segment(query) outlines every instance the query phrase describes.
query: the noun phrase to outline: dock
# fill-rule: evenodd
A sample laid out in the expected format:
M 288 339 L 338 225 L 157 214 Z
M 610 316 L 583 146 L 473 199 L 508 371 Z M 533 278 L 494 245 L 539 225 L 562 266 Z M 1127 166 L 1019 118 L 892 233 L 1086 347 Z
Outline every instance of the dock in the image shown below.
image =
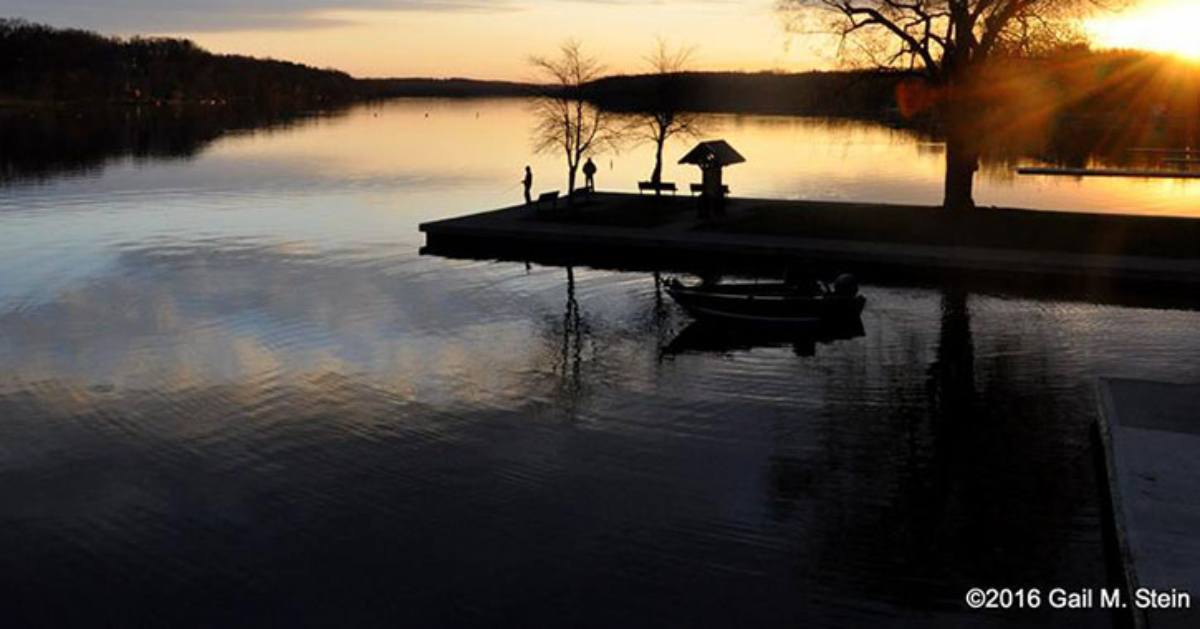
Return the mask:
M 1098 392 L 1100 411 L 1099 426 L 1117 560 L 1127 592 L 1131 595 L 1144 587 L 1164 593 L 1187 592 L 1191 598 L 1191 609 L 1143 609 L 1128 601 L 1134 627 L 1161 629 L 1200 627 L 1200 384 L 1183 385 L 1131 380 L 1102 380 Z
M 1200 149 L 1182 148 L 1148 147 L 1134 147 L 1127 150 L 1131 153 L 1154 154 L 1200 154 Z
M 831 273 L 852 272 L 873 283 L 888 278 L 942 278 L 948 275 L 988 275 L 1015 283 L 1029 284 L 1031 278 L 1060 281 L 1063 286 L 1113 287 L 1131 283 L 1140 288 L 1200 285 L 1200 220 L 993 209 L 953 212 L 931 207 L 731 198 L 724 215 L 706 221 L 697 217 L 694 198 L 596 192 L 592 199 L 576 208 L 540 211 L 530 206 L 516 206 L 420 225 L 427 238 L 423 253 L 463 258 L 508 260 L 634 270 L 686 271 L 773 268 L 796 265 Z
M 1136 178 L 1200 179 L 1200 171 L 1156 169 L 1100 169 L 1078 168 L 1048 167 L 1029 167 L 1017 169 L 1017 174 L 1024 175 L 1061 176 L 1082 177 Z

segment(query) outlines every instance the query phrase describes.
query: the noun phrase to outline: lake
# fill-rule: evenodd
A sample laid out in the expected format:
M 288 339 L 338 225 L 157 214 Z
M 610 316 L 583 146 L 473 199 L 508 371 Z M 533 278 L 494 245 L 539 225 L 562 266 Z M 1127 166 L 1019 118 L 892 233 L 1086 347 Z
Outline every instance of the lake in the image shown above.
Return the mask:
M 420 256 L 420 222 L 516 203 L 522 166 L 532 164 L 538 190 L 563 186 L 558 156 L 529 156 L 529 108 L 523 101 L 400 100 L 223 133 L 186 120 L 134 134 L 124 120 L 98 131 L 58 132 L 72 123 L 11 116 L 5 134 L 48 141 L 0 145 L 0 355 L 0 581 L 11 626 L 684 626 L 1062 626 L 1062 613 L 983 614 L 966 610 L 961 598 L 970 586 L 1099 587 L 1107 584 L 1101 491 L 1091 432 L 1098 376 L 1200 381 L 1200 313 L 979 293 L 965 286 L 867 286 L 862 333 L 838 340 L 687 344 L 691 321 L 660 293 L 652 275 Z M 705 126 L 749 158 L 726 174 L 735 195 L 921 203 L 938 203 L 943 155 L 939 144 L 912 132 L 862 122 L 714 115 Z M 1184 215 L 1200 212 L 1200 182 L 1016 178 L 1009 161 L 985 164 L 978 183 L 979 205 Z M 598 156 L 600 189 L 629 190 L 651 170 L 648 146 Z M 1072 626 L 1112 626 L 1107 613 L 1077 612 Z M 670 164 L 664 178 L 689 183 L 695 173 Z M 95 149 L 82 158 L 70 149 L 83 138 Z M 681 142 L 667 149 L 671 164 L 688 148 Z

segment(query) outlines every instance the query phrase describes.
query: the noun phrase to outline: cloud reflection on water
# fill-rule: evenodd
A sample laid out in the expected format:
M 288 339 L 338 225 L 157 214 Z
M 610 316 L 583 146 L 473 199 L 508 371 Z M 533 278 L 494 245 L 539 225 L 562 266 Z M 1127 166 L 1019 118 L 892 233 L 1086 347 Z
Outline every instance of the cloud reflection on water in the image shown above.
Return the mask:
M 185 164 L 110 165 L 94 183 L 58 179 L 5 190 L 0 261 L 0 470 L 9 507 L 0 518 L 0 552 L 14 568 L 0 577 L 0 587 L 25 593 L 13 618 L 189 625 L 282 622 L 369 625 L 402 616 L 416 625 L 482 623 L 501 618 L 532 627 L 572 618 L 591 626 L 635 625 L 670 614 L 682 624 L 777 625 L 812 619 L 832 625 L 952 626 L 968 623 L 958 598 L 967 586 L 1043 579 L 1065 586 L 1095 586 L 1103 569 L 1090 435 L 1093 378 L 1132 369 L 1143 377 L 1198 378 L 1198 312 L 1146 310 L 869 285 L 863 337 L 822 346 L 809 358 L 774 345 L 661 359 L 661 348 L 690 322 L 673 305 L 656 303 L 651 276 L 575 269 L 573 306 L 569 306 L 565 270 L 418 257 L 416 222 L 499 203 L 524 149 L 521 127 L 502 127 L 488 156 L 462 152 L 478 103 L 396 103 L 335 119 L 282 132 L 228 137 Z M 844 158 L 897 159 L 917 152 L 908 138 L 868 128 L 750 119 L 733 142 L 760 156 L 773 146 Z M 742 170 L 739 187 L 768 192 L 807 161 L 778 165 L 759 157 L 762 168 Z M 632 180 L 647 165 L 638 153 L 617 156 L 602 182 Z M 499 103 L 489 116 L 520 123 L 522 103 Z M 1058 625 L 1060 617 L 1021 616 L 1020 624 Z M 438 131 L 420 137 L 426 109 Z M 413 172 L 451 176 L 428 185 Z M 1103 626 L 1107 617 L 1079 616 L 1080 622 Z M 858 138 L 839 150 L 828 138 Z M 847 186 L 865 181 L 855 165 Z M 554 163 L 535 166 L 551 180 Z

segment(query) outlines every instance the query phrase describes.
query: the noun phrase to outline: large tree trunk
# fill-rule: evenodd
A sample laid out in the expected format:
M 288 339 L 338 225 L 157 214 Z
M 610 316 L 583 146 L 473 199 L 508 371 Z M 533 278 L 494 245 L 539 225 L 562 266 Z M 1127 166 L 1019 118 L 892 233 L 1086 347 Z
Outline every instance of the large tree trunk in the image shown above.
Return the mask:
M 974 178 L 979 166 L 979 155 L 972 149 L 958 145 L 953 139 L 947 142 L 945 183 L 943 207 L 949 210 L 968 210 L 976 208 L 973 197 Z
M 661 187 L 658 185 L 661 184 L 663 160 L 664 141 L 660 139 L 657 143 L 656 148 L 655 166 L 650 180 L 656 185 L 655 192 L 656 196 L 661 195 Z
M 944 187 L 943 208 L 950 210 L 970 210 L 975 208 L 973 195 L 975 174 L 978 170 L 981 151 L 979 122 L 975 114 L 980 104 L 970 97 L 972 90 L 965 89 L 969 72 L 949 70 L 954 76 L 946 86 L 945 91 L 948 97 L 943 103 L 941 112 L 946 136 L 946 169 Z

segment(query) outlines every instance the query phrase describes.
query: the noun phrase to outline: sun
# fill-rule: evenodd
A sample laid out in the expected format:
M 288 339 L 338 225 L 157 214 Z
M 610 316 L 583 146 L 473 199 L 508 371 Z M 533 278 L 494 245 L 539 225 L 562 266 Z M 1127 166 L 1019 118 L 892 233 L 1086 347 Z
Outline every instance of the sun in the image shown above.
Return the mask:
M 1200 62 L 1200 34 L 1196 33 L 1200 25 L 1200 3 L 1195 0 L 1147 0 L 1134 7 L 1113 15 L 1097 18 L 1088 22 L 1088 30 L 1097 46 L 1107 48 L 1132 48 L 1172 54 Z

